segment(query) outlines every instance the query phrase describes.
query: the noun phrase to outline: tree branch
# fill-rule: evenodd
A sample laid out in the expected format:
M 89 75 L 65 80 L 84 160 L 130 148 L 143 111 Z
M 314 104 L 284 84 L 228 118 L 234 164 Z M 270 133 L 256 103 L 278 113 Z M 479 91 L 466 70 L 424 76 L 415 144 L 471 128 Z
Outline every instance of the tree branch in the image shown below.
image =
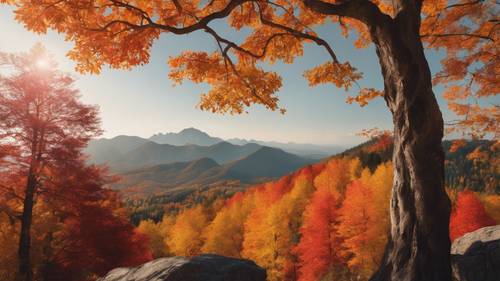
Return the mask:
M 350 0 L 344 1 L 338 4 L 327 3 L 320 0 L 303 0 L 305 6 L 316 12 L 323 14 L 341 16 L 353 18 L 361 21 L 369 26 L 374 26 L 378 25 L 378 21 L 382 19 L 383 16 L 390 17 L 386 15 L 379 10 L 378 6 L 370 1 L 366 0 Z
M 437 37 L 435 38 L 448 37 L 461 36 L 478 38 L 486 40 L 490 40 L 490 41 L 494 42 L 496 41 L 492 38 L 491 37 L 477 34 L 459 33 L 450 33 L 446 34 L 423 34 L 419 36 L 423 38 L 426 37 Z

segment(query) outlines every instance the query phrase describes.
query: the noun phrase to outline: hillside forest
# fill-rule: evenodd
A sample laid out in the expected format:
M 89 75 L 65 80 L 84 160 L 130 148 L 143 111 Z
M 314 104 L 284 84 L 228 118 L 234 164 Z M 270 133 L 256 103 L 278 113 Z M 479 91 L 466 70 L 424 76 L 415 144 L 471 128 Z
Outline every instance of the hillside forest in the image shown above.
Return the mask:
M 137 84 L 158 79 L 139 68 L 157 58 L 153 45 L 164 51 L 172 47 L 166 36 L 207 36 L 212 44 L 183 44 L 178 53 L 168 53 L 168 78 L 176 87 L 185 82 L 202 89 L 197 108 L 219 114 L 246 114 L 255 105 L 282 115 L 287 112 L 286 98 L 281 100 L 285 81 L 296 81 L 294 64 L 299 67 L 307 87 L 334 87 L 345 92 L 345 102 L 363 107 L 373 101 L 382 104 L 371 116 L 386 112 L 391 116 L 383 126 L 393 131 L 368 134 L 368 141 L 338 154 L 335 144 L 327 144 L 328 157 L 318 157 L 318 147 L 306 152 L 300 147 L 268 142 L 253 143 L 234 138 L 232 144 L 213 137 L 205 146 L 178 142 L 175 135 L 159 134 L 147 139 L 133 137 L 126 152 L 99 138 L 104 133 L 99 106 L 87 104 L 77 88 L 76 75 L 61 71 L 54 57 L 39 43 L 26 53 L 7 53 L 25 48 L 14 30 L 2 42 L 17 42 L 7 50 L 0 50 L 0 281 L 95 281 L 114 268 L 136 266 L 159 257 L 196 255 L 208 253 L 252 260 L 267 271 L 267 281 L 452 281 L 450 243 L 472 230 L 500 224 L 499 64 L 500 2 L 491 0 L 177 0 L 88 0 L 70 1 L 48 0 L 0 0 L 2 6 L 26 31 L 56 37 L 65 42 L 65 54 L 76 72 L 103 77 L 108 71 L 131 70 Z M 357 64 L 365 58 L 344 55 L 354 49 L 368 49 L 375 65 L 366 68 Z M 320 108 L 308 105 L 309 96 L 302 96 L 298 102 L 306 119 Z M 147 99 L 146 86 L 137 91 L 143 95 L 127 102 L 134 108 Z M 338 32 L 350 47 L 346 47 L 323 30 Z M 346 122 L 347 117 L 339 113 L 338 117 L 314 123 Z M 115 90 L 110 83 L 94 91 L 104 95 Z M 101 116 L 129 120 L 113 109 Z M 324 53 L 308 59 L 301 57 L 318 50 Z M 380 70 L 376 75 L 365 72 L 368 68 Z M 325 103 L 327 113 L 338 111 Z M 146 128 L 148 120 L 135 120 Z M 109 148 L 96 149 L 96 142 Z M 314 121 L 304 122 L 301 129 Z
M 9 106 L 12 119 L 2 123 L 2 129 L 12 133 L 17 142 L 3 142 L 2 149 L 0 231 L 0 280 L 14 280 L 18 260 L 18 242 L 22 233 L 22 206 L 26 203 L 21 193 L 31 180 L 26 174 L 34 173 L 39 181 L 33 200 L 30 255 L 34 280 L 93 280 L 115 267 L 137 265 L 155 258 L 175 255 L 190 256 L 207 253 L 250 259 L 266 269 L 269 281 L 288 280 L 309 281 L 332 280 L 367 280 L 379 265 L 383 253 L 389 227 L 389 203 L 393 171 L 390 159 L 393 143 L 390 135 L 382 134 L 363 144 L 332 157 L 304 167 L 278 179 L 240 188 L 236 186 L 217 187 L 195 192 L 186 197 L 161 201 L 161 195 L 138 199 L 105 187 L 117 179 L 104 166 L 87 164 L 83 150 L 90 138 L 99 132 L 97 109 L 81 103 L 75 91 L 70 91 L 72 80 L 63 76 L 62 87 L 56 96 L 46 92 L 27 95 L 16 92 L 10 96 L 3 96 L 2 103 Z M 447 191 L 453 206 L 450 227 L 451 240 L 481 227 L 500 223 L 500 200 L 498 180 L 498 141 L 470 141 L 460 144 L 447 141 L 443 144 L 447 152 Z M 61 123 L 49 122 L 54 113 L 65 111 L 48 111 L 55 107 L 72 111 L 79 119 L 57 116 Z M 31 133 L 42 129 L 44 146 L 36 145 L 35 166 L 32 153 L 33 141 Z M 29 104 L 38 106 L 41 113 L 33 120 L 22 111 Z M 81 135 L 60 133 L 79 128 Z M 54 73 L 53 79 L 62 79 Z

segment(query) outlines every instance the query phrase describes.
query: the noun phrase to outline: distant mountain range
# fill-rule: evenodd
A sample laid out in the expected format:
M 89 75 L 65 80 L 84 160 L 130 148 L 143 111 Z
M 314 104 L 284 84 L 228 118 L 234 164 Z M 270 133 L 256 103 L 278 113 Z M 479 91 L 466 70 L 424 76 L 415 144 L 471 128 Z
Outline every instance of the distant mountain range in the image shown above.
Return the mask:
M 205 157 L 191 161 L 157 165 L 131 171 L 120 174 L 121 180 L 112 186 L 115 189 L 122 190 L 126 192 L 132 190 L 134 194 L 148 195 L 183 190 L 190 190 L 200 188 L 209 185 L 231 181 L 236 181 L 241 185 L 245 185 L 264 181 L 280 177 L 305 165 L 312 163 L 313 161 L 283 151 L 279 149 L 267 147 L 262 147 L 253 153 L 240 159 L 222 165 L 210 158 Z
M 102 164 L 121 160 L 123 155 L 133 150 L 146 143 L 151 142 L 158 144 L 166 144 L 176 146 L 188 146 L 192 145 L 201 146 L 212 146 L 225 141 L 234 145 L 243 146 L 249 144 L 257 144 L 261 146 L 265 146 L 279 148 L 287 152 L 308 158 L 321 159 L 344 150 L 339 146 L 326 146 L 311 144 L 285 143 L 254 140 L 250 140 L 234 138 L 225 140 L 217 137 L 213 137 L 204 132 L 194 128 L 188 128 L 176 133 L 156 134 L 147 139 L 135 136 L 119 136 L 109 139 L 104 138 L 91 141 L 87 149 L 87 153 L 91 156 L 90 162 Z M 178 160 L 181 161 L 187 161 L 190 159 Z
M 85 151 L 89 156 L 89 163 L 106 164 L 112 173 L 119 175 L 121 179 L 110 187 L 125 191 L 134 190 L 135 194 L 145 195 L 158 194 L 174 190 L 193 190 L 215 184 L 230 182 L 242 186 L 280 177 L 303 166 L 318 160 L 299 156 L 276 147 L 264 146 L 265 142 L 258 144 L 240 140 L 235 144 L 211 136 L 194 128 L 187 128 L 178 133 L 157 134 L 148 139 L 132 136 L 119 136 L 109 139 L 99 139 L 91 141 Z

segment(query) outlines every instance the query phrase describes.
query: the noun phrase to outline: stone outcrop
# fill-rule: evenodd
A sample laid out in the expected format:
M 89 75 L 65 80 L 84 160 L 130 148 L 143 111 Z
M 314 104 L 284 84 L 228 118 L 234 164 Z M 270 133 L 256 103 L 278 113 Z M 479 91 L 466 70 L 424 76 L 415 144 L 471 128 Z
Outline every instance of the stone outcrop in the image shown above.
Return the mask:
M 236 259 L 232 258 L 215 255 L 201 255 L 192 258 L 176 257 L 162 258 L 154 260 L 137 267 L 131 268 L 118 268 L 111 271 L 104 277 L 98 281 L 266 281 L 266 271 L 249 260 Z
M 453 276 L 455 281 L 496 281 L 500 280 L 500 225 L 485 227 L 465 235 L 455 240 L 452 246 L 451 253 Z

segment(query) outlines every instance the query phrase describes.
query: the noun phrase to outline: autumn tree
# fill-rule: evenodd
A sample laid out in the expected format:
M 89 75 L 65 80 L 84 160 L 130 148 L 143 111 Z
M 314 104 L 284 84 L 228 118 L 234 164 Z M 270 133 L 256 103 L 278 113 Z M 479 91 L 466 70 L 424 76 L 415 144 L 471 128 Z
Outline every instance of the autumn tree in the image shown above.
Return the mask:
M 302 214 L 309 198 L 313 191 L 312 179 L 307 177 L 307 175 L 301 174 L 295 179 L 292 189 L 280 198 L 264 208 L 262 207 L 255 209 L 255 212 L 251 213 L 245 223 L 242 256 L 253 260 L 258 264 L 266 269 L 269 281 L 274 281 L 283 280 L 288 271 L 294 265 L 293 254 L 290 250 L 298 243 L 298 238 L 296 235 L 302 222 Z
M 74 42 L 74 47 L 68 55 L 77 62 L 77 69 L 82 72 L 98 73 L 103 65 L 126 69 L 149 62 L 152 43 L 163 33 L 186 34 L 201 30 L 213 38 L 217 47 L 216 52 L 187 51 L 169 61 L 172 70 L 170 77 L 178 84 L 184 79 L 210 84 L 211 89 L 201 97 L 199 108 L 216 112 L 242 113 L 250 105 L 256 103 L 273 110 L 280 109 L 276 94 L 281 86 L 281 79 L 277 73 L 262 68 L 261 62 L 277 62 L 293 63 L 295 57 L 303 55 L 303 44 L 312 43 L 324 49 L 329 60 L 304 74 L 311 86 L 329 82 L 340 88 L 351 89 L 363 75 L 352 65 L 338 56 L 332 46 L 314 31 L 315 27 L 328 23 L 339 24 L 347 37 L 352 29 L 358 33 L 354 47 L 363 47 L 374 44 L 384 82 L 383 91 L 371 88 L 361 88 L 358 96 L 348 98 L 348 102 L 357 102 L 363 105 L 372 99 L 382 95 L 393 117 L 394 127 L 394 177 L 391 215 L 393 219 L 387 253 L 375 280 L 451 280 L 449 251 L 450 246 L 448 225 L 451 205 L 444 189 L 444 156 L 441 146 L 443 134 L 443 119 L 432 88 L 433 82 L 449 86 L 444 96 L 449 102 L 449 106 L 461 119 L 452 123 L 451 129 L 478 136 L 497 134 L 498 105 L 482 106 L 472 101 L 498 94 L 498 28 L 498 5 L 497 1 L 447 0 L 356 0 L 334 1 L 308 0 L 222 0 L 203 2 L 188 0 L 152 1 L 88 0 L 84 1 L 26 0 L 0 0 L 15 5 L 16 18 L 34 32 L 46 32 L 49 28 L 66 34 L 66 38 Z M 227 19 L 227 25 L 237 31 L 248 27 L 251 31 L 242 42 L 233 41 L 214 28 L 211 23 L 220 19 Z M 444 49 L 443 67 L 433 81 L 423 48 Z
M 202 251 L 206 253 L 212 253 L 239 258 L 242 250 L 243 242 L 244 223 L 251 211 L 255 206 L 253 203 L 253 196 L 249 195 L 244 197 L 240 192 L 227 201 L 226 206 L 220 210 L 212 221 L 203 232 L 205 240 Z
M 21 225 L 19 240 L 19 259 L 18 280 L 31 280 L 32 271 L 30 257 L 31 229 L 35 199 L 40 192 L 48 193 L 53 186 L 51 173 L 59 168 L 66 166 L 71 167 L 72 163 L 81 161 L 81 151 L 86 145 L 90 138 L 100 133 L 99 121 L 95 107 L 82 104 L 78 99 L 78 91 L 73 88 L 73 79 L 69 76 L 58 71 L 54 62 L 40 45 L 36 45 L 28 54 L 0 54 L 0 62 L 5 68 L 0 77 L 0 142 L 14 145 L 17 150 L 15 154 L 9 155 L 10 161 L 15 163 L 10 173 L 22 175 L 22 182 L 24 186 L 22 193 L 23 200 L 22 204 Z
M 356 180 L 348 186 L 346 193 L 346 197 L 339 212 L 340 216 L 340 223 L 338 229 L 339 234 L 344 238 L 344 246 L 343 255 L 349 259 L 348 264 L 349 268 L 357 272 L 366 279 L 374 270 L 376 265 L 376 257 L 380 253 L 374 253 L 370 247 L 371 237 L 367 235 L 373 222 L 372 218 L 373 207 L 369 202 L 373 194 L 369 187 L 360 180 Z
M 78 201 L 77 205 L 72 208 L 70 216 L 64 220 L 61 230 L 54 239 L 54 253 L 50 260 L 50 264 L 45 270 L 44 274 L 47 280 L 62 281 L 70 280 L 75 281 L 85 281 L 105 274 L 110 270 L 117 267 L 126 267 L 135 266 L 153 259 L 152 252 L 149 248 L 148 236 L 135 231 L 124 212 L 120 212 L 118 197 L 108 193 L 103 189 L 100 196 L 94 196 L 93 200 Z
M 204 206 L 198 205 L 194 207 L 183 211 L 176 217 L 175 223 L 167 234 L 167 244 L 170 249 L 175 255 L 186 256 L 194 256 L 200 253 L 203 244 L 202 233 L 203 229 L 207 226 L 208 220 L 203 207 Z
M 144 220 L 139 223 L 136 229 L 137 232 L 145 235 L 148 239 L 149 249 L 152 253 L 154 258 L 164 257 L 167 255 L 164 240 L 164 235 L 161 228 L 161 223 L 156 223 L 151 220 Z
M 482 198 L 482 201 L 485 207 L 485 210 L 488 215 L 489 216 L 495 220 L 497 224 L 500 224 L 500 197 L 499 193 L 494 195 L 487 195 Z
M 450 223 L 450 238 L 453 240 L 465 234 L 486 226 L 495 225 L 497 222 L 487 215 L 484 206 L 475 194 L 471 191 L 464 191 L 459 193 L 455 209 L 451 216 Z
M 341 239 L 335 229 L 338 219 L 338 212 L 340 197 L 339 193 L 328 189 L 323 186 L 318 188 L 314 193 L 310 202 L 306 208 L 305 213 L 304 222 L 300 230 L 301 237 L 296 249 L 298 253 L 299 261 L 299 281 L 314 281 L 319 280 L 330 271 L 337 273 L 341 267 L 345 266 L 343 257 L 340 255 L 341 243 Z

